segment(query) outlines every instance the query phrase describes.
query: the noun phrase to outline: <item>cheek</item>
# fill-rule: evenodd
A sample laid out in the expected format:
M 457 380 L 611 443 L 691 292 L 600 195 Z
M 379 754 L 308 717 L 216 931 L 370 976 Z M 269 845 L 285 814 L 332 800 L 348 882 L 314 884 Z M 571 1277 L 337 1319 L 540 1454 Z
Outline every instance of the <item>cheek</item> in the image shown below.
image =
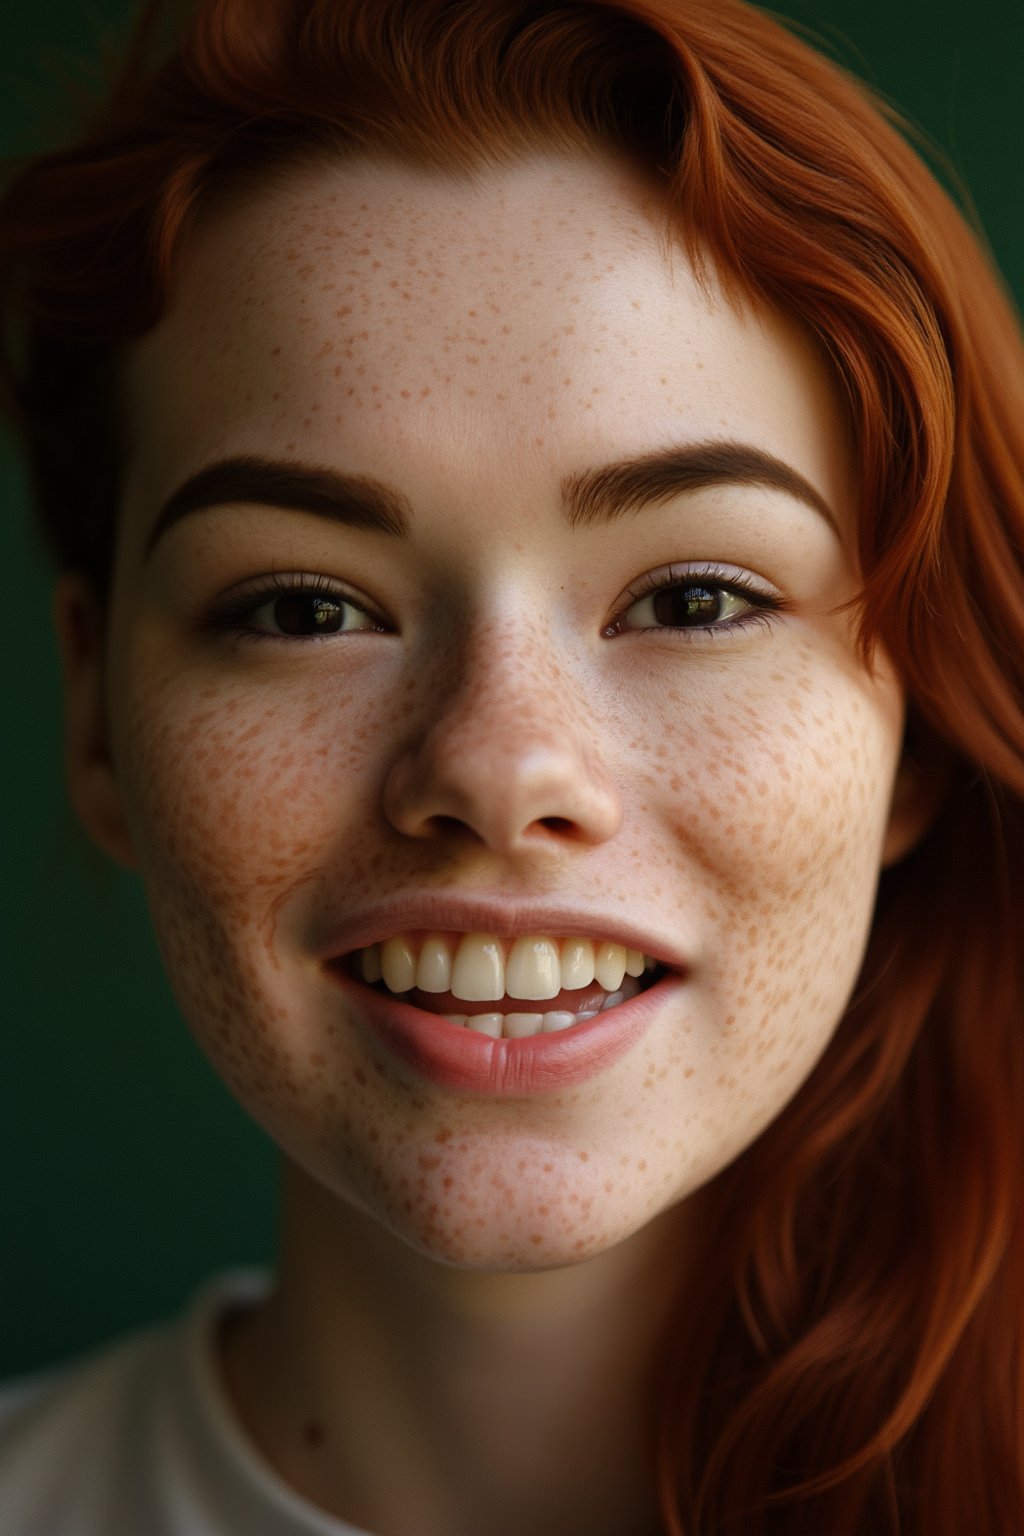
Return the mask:
M 870 924 L 899 739 L 900 713 L 894 689 L 821 666 L 810 652 L 796 664 L 733 696 L 723 687 L 715 700 L 676 696 L 666 701 L 680 710 L 679 722 L 647 768 L 647 782 L 668 826 L 649 876 L 660 900 L 677 910 L 679 929 L 693 944 L 696 1009 L 686 1033 L 700 1101 L 726 1128 L 741 1103 L 755 1120 L 771 1118 L 795 1091 L 830 1039 L 856 981 Z
M 246 1097 L 261 1092 L 264 1081 L 292 1079 L 297 1068 L 274 1043 L 275 1026 L 287 1053 L 301 1058 L 302 1035 L 281 1028 L 288 1010 L 278 949 L 292 900 L 336 858 L 350 828 L 366 823 L 369 724 L 340 731 L 348 702 L 342 693 L 332 698 L 330 714 L 311 697 L 291 698 L 278 689 L 272 708 L 258 692 L 194 686 L 178 675 L 161 678 L 158 667 L 139 666 L 120 694 L 124 702 L 117 722 L 118 770 L 158 942 L 182 1010 L 228 1080 L 238 1089 L 244 1071 Z M 347 847 L 347 870 L 352 871 L 359 852 Z

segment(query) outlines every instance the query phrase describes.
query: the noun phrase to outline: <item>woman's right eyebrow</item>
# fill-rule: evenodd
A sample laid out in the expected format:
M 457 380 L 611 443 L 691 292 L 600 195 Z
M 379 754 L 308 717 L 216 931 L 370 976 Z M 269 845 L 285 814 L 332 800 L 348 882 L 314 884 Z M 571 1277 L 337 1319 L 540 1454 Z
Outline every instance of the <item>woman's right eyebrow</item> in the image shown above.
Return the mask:
M 147 558 L 163 534 L 189 514 L 218 506 L 245 503 L 313 513 L 329 520 L 398 537 L 407 536 L 412 515 L 410 505 L 402 494 L 368 477 L 346 475 L 327 467 L 302 465 L 255 456 L 238 456 L 219 461 L 190 476 L 164 503 L 148 536 L 144 552 Z

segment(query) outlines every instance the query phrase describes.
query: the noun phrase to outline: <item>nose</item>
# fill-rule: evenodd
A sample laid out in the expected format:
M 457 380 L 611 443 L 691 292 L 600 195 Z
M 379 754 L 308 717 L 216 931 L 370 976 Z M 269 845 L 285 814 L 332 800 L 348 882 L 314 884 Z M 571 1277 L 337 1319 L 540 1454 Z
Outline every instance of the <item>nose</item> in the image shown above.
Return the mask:
M 549 647 L 509 635 L 499 636 L 492 626 L 464 644 L 460 655 L 436 661 L 437 692 L 428 694 L 435 706 L 431 717 L 406 743 L 387 775 L 384 788 L 384 814 L 399 832 L 416 839 L 468 836 L 494 852 L 512 853 L 572 842 L 594 846 L 615 835 L 623 815 L 619 792 L 603 761 L 597 723 Z

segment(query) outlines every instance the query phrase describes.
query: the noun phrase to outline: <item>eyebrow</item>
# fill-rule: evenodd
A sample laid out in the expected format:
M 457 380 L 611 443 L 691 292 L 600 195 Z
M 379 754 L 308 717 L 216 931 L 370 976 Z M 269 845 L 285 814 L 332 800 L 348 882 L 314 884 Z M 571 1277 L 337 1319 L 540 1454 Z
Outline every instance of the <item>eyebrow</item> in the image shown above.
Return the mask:
M 337 523 L 400 537 L 408 535 L 412 514 L 408 501 L 400 493 L 369 478 L 342 474 L 327 468 L 301 465 L 254 456 L 239 456 L 216 462 L 187 479 L 164 503 L 149 534 L 145 549 L 147 557 L 163 534 L 188 514 L 218 506 L 243 503 L 311 513 Z
M 751 444 L 714 440 L 661 450 L 640 458 L 627 460 L 564 478 L 561 486 L 567 519 L 572 527 L 586 527 L 608 523 L 624 514 L 662 503 L 678 495 L 720 485 L 739 484 L 778 489 L 821 514 L 840 538 L 838 519 L 828 503 L 803 476 L 782 460 Z
M 686 493 L 723 484 L 755 485 L 782 491 L 818 512 L 839 536 L 838 522 L 830 506 L 806 479 L 785 462 L 755 446 L 729 441 L 709 441 L 669 448 L 562 478 L 561 487 L 564 511 L 570 528 L 598 526 Z M 348 475 L 326 467 L 300 465 L 257 456 L 236 456 L 214 463 L 188 478 L 163 504 L 144 546 L 147 557 L 165 532 L 190 513 L 228 504 L 249 504 L 310 513 L 347 526 L 399 537 L 408 536 L 413 516 L 409 500 L 398 491 L 368 477 Z

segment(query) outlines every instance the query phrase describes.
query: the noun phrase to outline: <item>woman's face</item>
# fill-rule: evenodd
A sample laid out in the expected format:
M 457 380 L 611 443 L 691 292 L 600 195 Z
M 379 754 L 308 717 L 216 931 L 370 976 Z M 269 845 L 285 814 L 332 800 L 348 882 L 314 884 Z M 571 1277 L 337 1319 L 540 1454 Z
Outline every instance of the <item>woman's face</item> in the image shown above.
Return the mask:
M 729 1164 L 785 1106 L 822 1054 L 859 972 L 880 864 L 901 836 L 889 813 L 902 726 L 901 693 L 883 658 L 873 677 L 857 657 L 849 620 L 834 610 L 855 588 L 855 474 L 837 393 L 818 354 L 794 323 L 730 305 L 666 245 L 657 196 L 630 170 L 600 158 L 542 158 L 453 180 L 388 164 L 335 164 L 235 201 L 207 219 L 188 247 L 171 312 L 137 347 L 128 374 L 131 450 L 111 618 L 108 699 L 113 788 L 181 1008 L 219 1074 L 298 1166 L 422 1251 L 450 1262 L 509 1269 L 559 1264 L 592 1254 L 629 1235 Z M 574 1021 L 617 989 L 606 974 L 551 999 L 543 965 L 509 963 L 508 993 L 459 999 L 403 990 L 397 1002 L 344 956 L 393 939 L 386 954 L 395 993 L 403 987 L 402 965 L 444 981 L 444 953 L 482 993 L 516 937 L 552 940 L 541 955 L 586 963 L 586 939 L 637 950 L 661 962 L 627 997 L 590 1021 Z M 253 474 L 256 457 L 305 476 Z M 189 479 L 224 467 L 160 513 Z

